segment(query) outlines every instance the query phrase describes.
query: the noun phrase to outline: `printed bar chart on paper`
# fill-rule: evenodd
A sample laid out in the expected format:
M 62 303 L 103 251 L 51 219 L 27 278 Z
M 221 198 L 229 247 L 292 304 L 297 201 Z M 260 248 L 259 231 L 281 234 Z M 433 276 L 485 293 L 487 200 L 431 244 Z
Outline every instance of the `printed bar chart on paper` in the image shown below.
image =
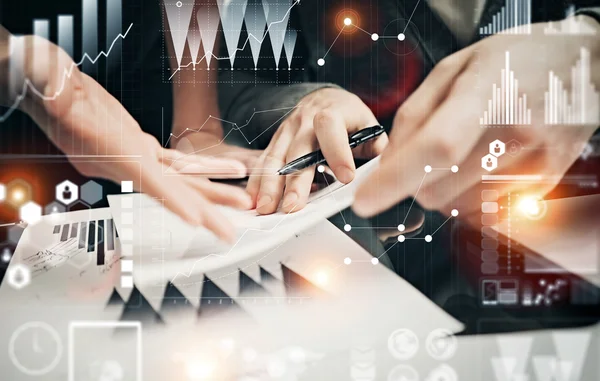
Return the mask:
M 506 4 L 497 14 L 493 16 L 492 22 L 485 26 L 479 28 L 479 32 L 481 36 L 491 35 L 500 33 L 507 34 L 531 34 L 531 0 L 507 0 Z
M 583 21 L 581 16 L 575 16 L 575 7 L 571 5 L 565 12 L 565 19 L 559 22 L 549 22 L 547 27 L 545 27 L 544 32 L 547 35 L 595 35 L 596 31 L 592 26 L 587 24 Z
M 581 48 L 581 57 L 574 66 L 571 71 L 571 88 L 569 92 L 564 87 L 563 82 L 552 70 L 549 74 L 549 90 L 545 94 L 545 124 L 600 124 L 600 95 L 591 81 L 590 74 L 590 54 L 587 49 Z
M 527 98 L 526 94 L 519 96 L 518 80 L 515 79 L 514 72 L 510 70 L 510 53 L 506 51 L 505 62 L 505 68 L 501 72 L 501 85 L 493 84 L 492 98 L 488 102 L 488 109 L 480 120 L 480 125 L 522 125 L 531 124 L 531 111 L 527 106 Z

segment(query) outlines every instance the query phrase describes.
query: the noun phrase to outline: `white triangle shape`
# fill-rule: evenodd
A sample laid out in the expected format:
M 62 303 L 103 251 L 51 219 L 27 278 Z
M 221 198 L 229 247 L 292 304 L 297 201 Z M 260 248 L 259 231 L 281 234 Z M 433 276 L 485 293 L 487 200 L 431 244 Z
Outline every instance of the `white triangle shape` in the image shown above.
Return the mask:
M 584 363 L 586 358 L 591 339 L 591 333 L 589 332 L 563 331 L 565 332 L 555 332 L 551 334 L 558 357 L 561 362 L 570 362 L 572 365 L 571 374 L 571 378 L 575 380 L 579 380 Z
M 291 5 L 290 0 L 264 0 L 269 9 L 267 19 L 267 25 L 272 46 L 276 67 L 278 67 L 288 23 Z
M 292 60 L 297 38 L 297 31 L 295 30 L 288 30 L 285 36 L 284 45 L 287 60 L 288 64 L 288 68 L 292 67 L 291 66 L 291 62 Z
M 234 3 L 226 0 L 217 0 L 217 3 L 220 14 L 223 27 L 223 31 L 232 68 L 233 67 L 237 50 L 242 25 L 247 5 L 247 0 L 236 0 Z
M 199 9 L 197 13 L 197 20 L 203 46 L 204 50 L 204 57 L 207 63 L 207 67 L 209 67 L 213 56 L 213 52 L 220 20 L 218 7 L 210 4 Z
M 197 22 L 194 22 L 189 29 L 188 36 L 187 35 L 188 44 L 190 49 L 193 66 L 195 67 L 196 63 L 197 63 L 200 45 L 201 37 Z
M 178 67 L 180 67 L 192 15 L 194 7 L 194 0 L 178 1 L 176 3 L 171 0 L 167 0 L 164 4 L 168 22 L 168 30 L 170 31 L 177 60 Z
M 556 381 L 555 378 L 557 365 L 557 361 L 556 357 L 550 356 L 533 356 L 533 366 L 534 372 L 538 381 Z
M 261 0 L 250 0 L 248 4 L 244 20 L 248 33 L 248 37 L 252 55 L 254 62 L 256 68 L 259 57 L 260 51 L 265 35 L 266 20 L 265 11 Z

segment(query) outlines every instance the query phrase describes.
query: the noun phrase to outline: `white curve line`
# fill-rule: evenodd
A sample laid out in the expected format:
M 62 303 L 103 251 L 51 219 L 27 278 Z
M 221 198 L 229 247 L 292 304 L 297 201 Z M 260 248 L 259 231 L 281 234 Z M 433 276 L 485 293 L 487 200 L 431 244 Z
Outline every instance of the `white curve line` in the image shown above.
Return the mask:
M 0 123 L 4 123 L 19 106 L 27 94 L 27 90 L 30 89 L 32 93 L 36 95 L 44 100 L 49 101 L 55 100 L 61 94 L 65 87 L 67 79 L 70 78 L 75 68 L 80 66 L 87 60 L 94 64 L 95 64 L 101 56 L 108 57 L 114 46 L 118 41 L 120 39 L 124 40 L 133 26 L 132 22 L 124 33 L 119 33 L 115 38 L 107 51 L 102 51 L 94 58 L 92 58 L 85 52 L 79 62 L 73 62 L 69 69 L 64 68 L 62 83 L 59 89 L 51 96 L 46 96 L 34 87 L 30 79 L 26 77 L 22 89 L 21 94 L 16 97 L 15 101 L 5 113 L 0 118 Z
M 342 212 L 342 210 L 340 210 L 339 213 L 342 218 L 343 221 L 346 226 L 347 223 Z M 325 174 L 323 172 L 324 179 L 327 185 L 328 188 L 330 185 L 327 180 L 327 178 Z M 333 194 L 331 194 L 331 196 L 334 200 L 335 203 L 337 203 L 337 200 Z
M 380 255 L 377 257 L 375 258 L 379 259 L 383 256 L 396 245 L 399 241 L 394 242 L 387 250 L 386 250 Z
M 216 60 L 229 60 L 233 56 L 234 58 L 238 51 L 243 51 L 248 43 L 251 37 L 253 38 L 262 45 L 272 25 L 277 24 L 283 23 L 289 15 L 294 7 L 300 3 L 300 0 L 295 0 L 294 2 L 286 12 L 281 20 L 274 21 L 269 24 L 261 39 L 258 38 L 251 33 L 249 33 L 247 38 L 241 48 L 237 48 L 232 55 L 225 57 L 217 57 L 211 52 L 208 53 Z M 175 75 L 178 72 L 183 68 L 191 65 L 195 65 L 201 62 L 207 57 L 206 52 L 198 61 L 194 62 L 193 60 L 185 65 L 180 65 L 167 80 L 171 80 Z
M 180 272 L 173 277 L 171 281 L 173 283 L 178 276 L 181 275 L 187 278 L 190 278 L 196 265 L 200 262 L 206 259 L 213 257 L 223 258 L 229 255 L 231 251 L 235 249 L 238 244 L 248 232 L 253 231 L 271 233 L 293 212 L 297 205 L 296 205 L 276 224 L 272 228 L 268 229 L 258 229 L 250 228 L 246 229 L 235 243 L 229 250 L 226 254 L 210 254 L 195 261 L 191 269 L 188 274 Z
M 187 129 L 180 134 L 176 136 L 172 134 L 167 141 L 167 144 L 173 136 L 176 139 L 180 137 L 187 132 L 199 132 L 211 118 L 232 124 L 233 128 L 228 131 L 216 144 L 193 151 L 175 159 L 166 170 L 170 169 L 178 161 L 185 158 L 219 146 L 219 145 L 224 144 L 227 137 L 235 131 L 239 132 L 248 144 L 251 144 L 273 127 L 279 122 L 290 114 L 294 109 L 301 107 L 300 103 L 299 105 L 289 108 L 284 108 L 254 112 L 246 124 L 239 126 L 234 122 L 227 121 L 220 118 L 210 116 L 198 130 Z M 249 125 L 254 115 L 269 111 L 275 111 L 286 110 L 290 109 L 254 138 L 249 140 L 242 131 L 242 129 Z
M 236 130 L 240 130 L 248 126 L 251 122 L 255 115 L 270 112 L 287 110 L 292 111 L 296 108 L 300 107 L 300 103 L 296 106 L 256 111 L 255 110 L 245 124 L 238 126 L 236 122 L 230 121 L 210 115 L 205 121 L 198 129 L 194 129 L 186 128 L 186 130 L 177 135 L 171 133 L 165 144 L 166 147 L 172 138 L 177 139 L 183 135 L 189 132 L 198 132 L 212 119 L 227 123 L 233 126 L 232 129 Z M 250 144 L 257 139 L 255 138 L 250 141 L 242 134 L 248 144 Z M 286 115 L 290 113 L 286 113 Z
M 402 224 L 406 224 L 405 223 L 411 210 L 413 205 L 414 205 L 416 199 L 427 174 L 428 173 L 425 173 L 417 190 L 413 198 L 408 210 L 402 223 Z
M 279 244 L 274 248 L 265 254 L 260 258 L 256 260 L 251 262 L 245 266 L 226 274 L 220 276 L 215 278 L 210 278 L 210 280 L 205 280 L 188 283 L 182 283 L 178 286 L 184 286 L 195 285 L 199 283 L 204 283 L 217 280 L 222 279 L 231 275 L 238 274 L 239 271 L 242 271 L 254 265 L 260 266 L 259 262 L 266 258 L 286 243 L 288 241 L 284 241 Z
M 416 4 L 410 17 L 409 18 L 407 23 L 402 33 L 404 34 L 406 31 L 406 30 L 410 24 L 410 23 L 415 12 L 420 3 L 421 0 L 418 0 L 417 4 Z
M 432 234 L 431 232 L 431 236 L 435 235 L 437 232 L 438 231 L 453 217 L 451 216 L 447 218 Z
M 342 33 L 344 29 L 344 27 L 343 26 L 340 30 L 340 31 L 328 49 L 325 54 L 324 54 L 322 58 L 324 59 L 330 51 L 339 38 Z

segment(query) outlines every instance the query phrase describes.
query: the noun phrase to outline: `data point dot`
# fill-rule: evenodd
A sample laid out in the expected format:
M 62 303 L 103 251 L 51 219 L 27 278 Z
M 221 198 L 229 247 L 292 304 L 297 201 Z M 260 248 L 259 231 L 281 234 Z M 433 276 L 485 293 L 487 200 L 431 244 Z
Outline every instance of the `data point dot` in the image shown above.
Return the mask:
M 399 39 L 397 40 L 404 41 L 406 37 L 404 33 L 400 33 L 401 34 L 398 34 L 397 38 Z
M 322 58 L 320 58 L 317 60 L 317 64 L 320 66 L 324 66 L 325 62 L 326 61 Z
M 398 224 L 398 231 L 402 232 L 403 231 L 405 230 L 405 226 L 404 224 L 400 224 L 399 226 Z
M 453 209 L 451 212 L 451 215 L 454 217 L 458 216 L 459 213 L 457 209 Z
M 430 235 L 426 235 L 425 237 L 425 241 L 427 242 L 431 242 L 432 240 L 432 236 Z
M 349 265 L 353 262 L 352 261 L 351 258 L 347 257 L 344 260 L 344 264 Z
M 377 41 L 379 39 L 379 35 L 377 33 L 373 33 L 371 36 L 371 38 L 373 41 Z
M 371 259 L 371 263 L 374 265 L 377 265 L 379 263 L 379 259 L 375 257 Z
M 325 167 L 323 165 L 319 165 L 317 168 L 317 170 L 319 173 L 323 173 L 325 171 Z
M 459 167 L 457 165 L 453 165 L 451 168 L 451 170 L 453 173 L 457 173 L 459 171 Z
M 347 232 L 349 232 L 351 229 L 351 225 L 349 224 L 345 224 L 344 226 L 344 230 Z
M 177 1 L 176 4 L 177 7 L 181 8 L 183 4 L 182 5 L 182 1 Z
M 406 238 L 405 237 L 404 235 L 399 235 L 397 239 L 399 243 L 400 242 L 404 242 Z
M 432 167 L 430 165 L 426 165 L 424 169 L 426 173 L 430 173 L 432 171 Z
M 352 24 L 352 20 L 349 18 L 345 18 L 344 21 L 344 25 L 346 25 L 347 26 Z

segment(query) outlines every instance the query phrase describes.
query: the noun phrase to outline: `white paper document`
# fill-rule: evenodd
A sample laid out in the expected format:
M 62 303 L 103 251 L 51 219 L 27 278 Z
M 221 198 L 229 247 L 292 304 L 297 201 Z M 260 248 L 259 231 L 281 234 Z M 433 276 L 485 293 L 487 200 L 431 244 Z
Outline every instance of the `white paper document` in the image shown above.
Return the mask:
M 167 275 L 174 275 L 183 270 L 190 273 L 211 271 L 227 266 L 277 247 L 296 234 L 346 208 L 352 203 L 356 187 L 379 162 L 375 159 L 357 169 L 355 180 L 346 185 L 336 182 L 323 189 L 312 194 L 307 205 L 304 209 L 291 213 L 278 212 L 271 215 L 259 215 L 255 210 L 243 211 L 225 207 L 221 208 L 222 213 L 234 223 L 237 229 L 237 238 L 235 244 L 230 245 L 220 241 L 209 231 L 202 227 L 195 227 L 188 224 L 164 207 L 161 202 L 143 194 L 116 195 L 108 197 L 112 215 L 122 239 L 130 239 L 137 250 L 156 253 L 152 260 L 161 263 L 160 271 Z M 151 279 L 158 275 L 146 270 L 145 274 Z M 148 269 L 156 266 L 143 266 Z

